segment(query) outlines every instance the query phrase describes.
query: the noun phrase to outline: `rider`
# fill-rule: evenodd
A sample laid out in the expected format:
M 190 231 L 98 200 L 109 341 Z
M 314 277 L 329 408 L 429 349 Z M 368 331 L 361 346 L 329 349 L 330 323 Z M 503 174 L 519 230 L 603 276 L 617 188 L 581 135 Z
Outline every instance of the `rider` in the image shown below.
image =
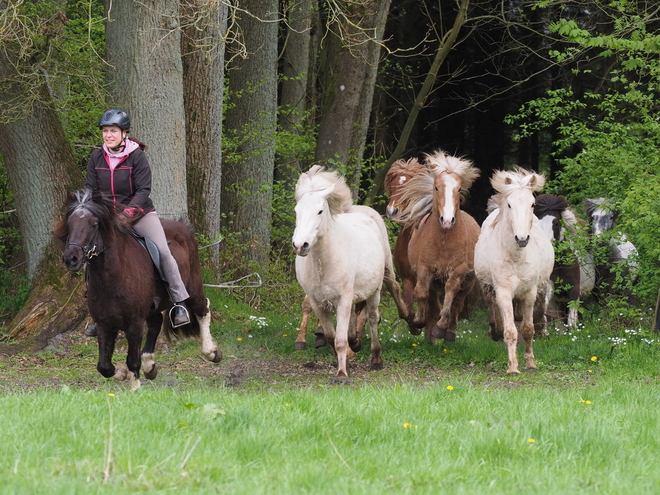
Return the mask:
M 104 112 L 99 121 L 104 143 L 102 147 L 92 151 L 87 166 L 85 189 L 98 190 L 113 200 L 128 217 L 143 215 L 132 227 L 140 235 L 154 241 L 160 254 L 162 272 L 168 285 L 168 290 L 174 306 L 170 312 L 171 323 L 174 328 L 190 323 L 190 317 L 185 301 L 189 295 L 184 285 L 176 262 L 169 249 L 164 231 L 152 201 L 149 197 L 151 190 L 151 169 L 145 153 L 146 146 L 136 139 L 127 137 L 130 127 L 130 119 L 126 112 L 114 108 Z M 90 336 L 96 335 L 95 325 L 85 331 Z

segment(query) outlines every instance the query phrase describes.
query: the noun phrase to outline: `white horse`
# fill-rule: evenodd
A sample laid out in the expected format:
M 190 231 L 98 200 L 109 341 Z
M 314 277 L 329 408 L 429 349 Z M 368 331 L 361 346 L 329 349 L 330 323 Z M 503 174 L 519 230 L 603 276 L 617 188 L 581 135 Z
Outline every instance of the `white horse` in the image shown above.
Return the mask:
M 371 369 L 380 369 L 383 365 L 377 327 L 379 319 L 380 290 L 387 270 L 393 276 L 390 247 L 385 234 L 364 205 L 358 208 L 353 205 L 350 191 L 343 178 L 337 172 L 327 172 L 320 166 L 316 165 L 300 176 L 296 186 L 296 227 L 291 241 L 297 255 L 295 264 L 297 279 L 310 300 L 312 308 L 321 321 L 327 342 L 332 346 L 336 354 L 338 363 L 336 381 L 348 381 L 347 352 L 349 347 L 356 352 L 362 346 L 351 320 L 354 315 L 353 307 L 357 303 L 366 301 L 365 309 L 371 337 Z M 336 312 L 336 330 L 332 319 Z
M 554 263 L 554 250 L 551 242 L 541 228 L 534 212 L 534 192 L 540 191 L 546 182 L 544 176 L 521 169 L 514 171 L 496 171 L 491 178 L 491 183 L 497 194 L 491 200 L 495 207 L 483 224 L 475 249 L 474 265 L 476 274 L 484 289 L 490 313 L 491 335 L 502 333 L 508 352 L 508 373 L 519 373 L 517 353 L 518 331 L 516 325 L 516 314 L 520 314 L 522 320 L 520 330 L 524 341 L 526 369 L 536 369 L 532 345 L 534 330 L 534 312 L 535 302 L 545 318 L 545 293 Z

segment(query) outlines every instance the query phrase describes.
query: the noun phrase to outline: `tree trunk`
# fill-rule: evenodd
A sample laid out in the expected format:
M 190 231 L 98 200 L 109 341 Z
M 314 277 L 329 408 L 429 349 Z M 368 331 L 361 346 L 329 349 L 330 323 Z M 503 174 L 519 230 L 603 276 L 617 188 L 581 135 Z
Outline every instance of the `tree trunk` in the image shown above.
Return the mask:
M 227 6 L 224 2 L 210 3 L 204 0 L 189 0 L 182 4 L 182 18 L 184 29 L 182 34 L 183 80 L 186 127 L 186 146 L 188 203 L 191 222 L 196 231 L 203 234 L 211 241 L 215 241 L 220 234 L 222 158 L 222 134 L 224 79 L 224 37 L 227 26 Z M 219 267 L 219 245 L 209 247 L 214 266 Z
M 308 101 L 307 90 L 309 86 L 310 70 L 310 58 L 312 18 L 313 13 L 316 9 L 316 0 L 289 0 L 287 4 L 286 21 L 286 35 L 284 43 L 282 66 L 281 68 L 282 78 L 280 85 L 280 107 L 278 117 L 278 122 L 281 130 L 299 136 L 301 128 L 305 123 L 305 117 Z M 303 164 L 298 156 L 279 156 L 275 172 L 276 179 L 294 183 L 307 164 Z
M 181 217 L 187 218 L 186 145 L 179 11 L 177 0 L 125 0 L 120 2 L 105 0 L 106 14 L 106 49 L 111 99 L 109 106 L 120 108 L 128 112 L 132 123 L 131 134 L 151 147 L 147 152 L 153 173 L 152 198 L 161 217 L 177 219 Z
M 242 33 L 245 58 L 235 54 L 229 66 L 229 106 L 226 113 L 226 139 L 231 142 L 224 147 L 230 151 L 224 157 L 222 192 L 223 196 L 222 207 L 224 224 L 230 232 L 236 233 L 237 244 L 232 245 L 244 251 L 238 254 L 242 264 L 256 264 L 256 267 L 242 266 L 237 272 L 245 274 L 253 268 L 265 269 L 268 264 L 270 241 L 270 228 L 275 147 L 275 127 L 277 107 L 277 68 L 278 2 L 274 0 L 247 0 L 242 5 L 249 13 L 242 13 L 237 22 Z M 231 50 L 237 49 L 237 43 L 232 43 Z
M 345 2 L 345 17 L 340 20 L 341 28 L 338 32 L 329 34 L 330 38 L 324 58 L 327 63 L 327 70 L 324 76 L 324 108 L 320 123 L 316 154 L 316 163 L 334 166 L 345 166 L 348 183 L 356 196 L 359 184 L 364 150 L 371 112 L 374 89 L 380 54 L 380 45 L 391 0 L 363 0 L 361 1 Z M 330 26 L 331 31 L 336 30 L 337 26 Z

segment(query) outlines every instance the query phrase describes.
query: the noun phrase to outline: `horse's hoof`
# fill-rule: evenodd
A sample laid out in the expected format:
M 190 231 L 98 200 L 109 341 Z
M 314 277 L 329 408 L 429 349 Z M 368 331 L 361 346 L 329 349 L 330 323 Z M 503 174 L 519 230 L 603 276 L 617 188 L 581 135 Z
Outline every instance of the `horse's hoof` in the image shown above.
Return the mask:
M 516 368 L 511 368 L 507 370 L 507 374 L 512 375 L 520 375 L 520 371 Z
M 294 349 L 297 350 L 305 350 L 306 348 L 306 342 L 295 342 L 294 345 Z
M 497 342 L 502 340 L 503 338 L 504 337 L 493 330 L 491 328 L 488 333 L 488 334 L 493 341 Z
M 336 376 L 331 379 L 331 383 L 334 384 L 350 384 L 351 380 L 346 376 L 341 375 L 343 376 Z
M 362 343 L 360 338 L 356 338 L 354 341 L 349 340 L 349 346 L 352 351 L 356 353 L 360 351 L 362 347 Z
M 409 331 L 412 335 L 420 335 L 422 331 L 422 328 L 420 328 L 413 326 L 410 322 L 408 323 Z
M 383 362 L 381 361 L 379 362 L 372 362 L 370 365 L 370 370 L 374 371 L 383 369 Z
M 315 348 L 318 348 L 323 347 L 327 345 L 327 342 L 324 336 L 322 335 L 317 335 L 315 339 Z
M 211 354 L 209 357 L 209 361 L 214 362 L 212 363 L 217 363 L 221 361 L 223 356 L 221 351 L 219 349 L 215 349 Z
M 452 332 L 446 332 L 445 336 L 444 337 L 445 342 L 455 342 L 456 338 L 456 333 Z
M 143 373 L 145 378 L 149 380 L 153 380 L 157 377 L 158 371 L 158 367 L 154 364 L 151 370 L 147 371 L 143 369 Z
M 437 339 L 445 339 L 447 334 L 446 330 L 447 329 L 441 328 L 436 325 L 432 327 L 431 334 L 432 336 Z

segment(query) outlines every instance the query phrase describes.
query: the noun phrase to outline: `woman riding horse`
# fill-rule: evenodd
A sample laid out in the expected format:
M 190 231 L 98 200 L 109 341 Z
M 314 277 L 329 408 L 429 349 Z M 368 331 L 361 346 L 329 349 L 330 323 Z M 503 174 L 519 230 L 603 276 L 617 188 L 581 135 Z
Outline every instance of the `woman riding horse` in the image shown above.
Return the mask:
M 185 302 L 189 295 L 181 278 L 178 266 L 170 252 L 164 231 L 150 196 L 152 175 L 150 166 L 145 153 L 146 146 L 135 138 L 128 138 L 130 127 L 130 118 L 126 112 L 116 109 L 112 109 L 103 113 L 98 124 L 102 132 L 104 144 L 91 153 L 87 166 L 85 189 L 98 190 L 112 200 L 116 209 L 129 217 L 142 216 L 139 220 L 133 224 L 133 229 L 140 235 L 153 241 L 157 247 L 160 255 L 161 269 L 168 285 L 168 291 L 174 305 L 170 314 L 173 329 L 190 323 L 190 317 Z M 97 336 L 96 323 L 85 331 L 88 336 Z

